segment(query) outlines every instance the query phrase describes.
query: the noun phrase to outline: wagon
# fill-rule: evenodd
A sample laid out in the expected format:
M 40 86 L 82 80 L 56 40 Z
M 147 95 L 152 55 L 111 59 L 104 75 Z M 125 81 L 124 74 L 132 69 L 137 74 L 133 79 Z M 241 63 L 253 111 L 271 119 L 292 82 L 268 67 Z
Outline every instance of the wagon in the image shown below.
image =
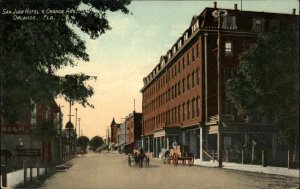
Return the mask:
M 177 146 L 173 148 L 167 156 L 166 160 L 167 164 L 171 164 L 178 165 L 180 163 L 184 165 L 190 165 L 190 166 L 194 164 L 194 155 L 191 153 L 187 153 L 180 150 L 180 146 Z
M 135 149 L 133 154 L 128 154 L 128 166 L 132 167 L 131 166 L 133 165 L 141 167 L 143 167 L 143 164 L 145 164 L 145 166 L 149 167 L 150 159 L 146 154 L 140 154 L 139 151 L 136 150 Z

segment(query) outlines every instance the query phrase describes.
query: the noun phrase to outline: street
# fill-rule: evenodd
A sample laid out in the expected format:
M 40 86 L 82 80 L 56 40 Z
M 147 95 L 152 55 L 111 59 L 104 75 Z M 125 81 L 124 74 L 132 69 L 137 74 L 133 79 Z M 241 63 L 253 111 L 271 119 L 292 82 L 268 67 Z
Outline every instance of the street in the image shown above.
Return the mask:
M 179 165 L 177 166 L 163 164 L 161 160 L 150 160 L 150 167 L 144 167 L 142 168 L 133 166 L 129 167 L 127 163 L 127 155 L 119 154 L 115 152 L 106 152 L 96 153 L 90 152 L 83 156 L 78 156 L 71 160 L 72 167 L 65 172 L 58 172 L 44 183 L 42 186 L 43 189 L 51 189 L 58 188 L 71 189 L 75 188 L 80 189 L 116 189 L 120 188 L 125 189 L 152 189 L 156 188 L 163 189 L 206 189 L 211 188 L 216 189 L 220 188 L 231 189 L 235 188 L 239 189 L 268 188 L 299 188 L 299 179 L 289 177 L 246 172 L 204 167 L 192 166 L 193 167 Z

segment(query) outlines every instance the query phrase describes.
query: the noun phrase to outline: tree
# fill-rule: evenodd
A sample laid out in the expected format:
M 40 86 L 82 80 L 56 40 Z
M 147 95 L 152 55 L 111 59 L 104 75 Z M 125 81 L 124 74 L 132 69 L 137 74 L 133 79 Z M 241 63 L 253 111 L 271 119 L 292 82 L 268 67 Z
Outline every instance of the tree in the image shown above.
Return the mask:
M 252 46 L 243 53 L 240 58 L 240 65 L 238 66 L 237 77 L 227 82 L 227 95 L 234 104 L 237 110 L 239 115 L 247 117 L 249 122 L 264 122 L 267 120 L 273 124 L 283 136 L 290 148 L 295 148 L 299 140 L 299 53 L 299 30 L 298 26 L 291 26 L 286 29 L 280 31 L 269 33 L 259 38 L 256 44 Z
M 94 150 L 98 148 L 104 144 L 104 142 L 102 138 L 103 137 L 98 136 L 94 136 L 90 141 L 90 145 Z
M 81 86 L 87 94 L 79 93 L 79 90 L 74 92 L 79 95 L 72 99 L 71 94 L 65 87 L 66 81 L 69 81 L 67 77 L 59 76 L 54 73 L 65 66 L 76 66 L 76 60 L 89 61 L 89 57 L 86 51 L 86 47 L 84 41 L 79 36 L 75 34 L 73 28 L 77 27 L 93 39 L 95 39 L 107 31 L 111 29 L 106 16 L 106 11 L 121 11 L 126 14 L 130 11 L 125 7 L 130 3 L 130 0 L 101 0 L 97 1 L 91 0 L 52 1 L 44 0 L 39 1 L 5 0 L 1 1 L 0 39 L 1 83 L 1 116 L 7 123 L 16 122 L 18 117 L 26 112 L 31 101 L 37 102 L 49 102 L 59 95 L 63 96 L 76 101 L 83 105 L 88 104 L 86 98 L 93 95 L 93 89 L 83 82 L 93 78 L 83 74 L 69 75 L 70 77 L 75 78 L 75 82 L 83 84 Z M 26 10 L 27 14 L 14 14 L 8 12 L 16 10 Z M 63 10 L 65 13 L 51 13 L 50 10 Z M 29 13 L 28 10 L 36 10 L 39 14 Z M 18 15 L 21 18 L 31 18 L 23 20 L 16 19 Z M 48 13 L 42 13 L 42 11 L 48 11 Z
M 85 136 L 80 136 L 77 140 L 77 145 L 82 149 L 86 149 L 89 143 L 89 138 Z

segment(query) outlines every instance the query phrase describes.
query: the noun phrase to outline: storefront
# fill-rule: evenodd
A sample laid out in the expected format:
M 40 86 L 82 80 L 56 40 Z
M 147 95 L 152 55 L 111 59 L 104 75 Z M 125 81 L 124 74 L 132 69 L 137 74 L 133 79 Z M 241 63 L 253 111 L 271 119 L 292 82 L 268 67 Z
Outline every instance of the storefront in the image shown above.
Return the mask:
M 174 142 L 175 143 L 178 145 L 182 144 L 181 143 L 181 129 L 178 127 L 169 127 L 160 130 L 154 131 L 153 139 L 154 137 L 153 143 L 153 147 L 154 157 L 158 157 L 159 154 L 162 148 L 167 149 L 171 149 Z

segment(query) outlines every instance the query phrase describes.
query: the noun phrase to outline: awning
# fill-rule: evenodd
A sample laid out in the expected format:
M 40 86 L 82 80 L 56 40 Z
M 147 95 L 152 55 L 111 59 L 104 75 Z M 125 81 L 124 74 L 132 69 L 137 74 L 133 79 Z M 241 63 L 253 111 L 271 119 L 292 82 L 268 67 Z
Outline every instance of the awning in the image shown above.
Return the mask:
M 169 127 L 156 131 L 154 131 L 153 137 L 155 138 L 159 137 L 168 136 L 180 135 L 181 133 L 181 128 L 179 127 Z

